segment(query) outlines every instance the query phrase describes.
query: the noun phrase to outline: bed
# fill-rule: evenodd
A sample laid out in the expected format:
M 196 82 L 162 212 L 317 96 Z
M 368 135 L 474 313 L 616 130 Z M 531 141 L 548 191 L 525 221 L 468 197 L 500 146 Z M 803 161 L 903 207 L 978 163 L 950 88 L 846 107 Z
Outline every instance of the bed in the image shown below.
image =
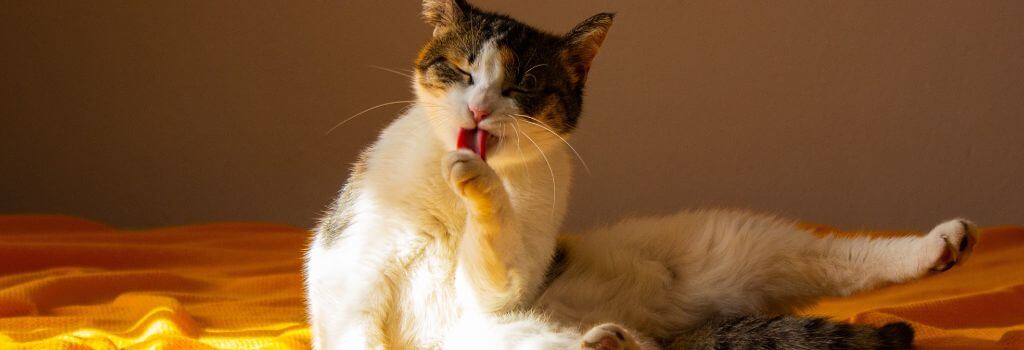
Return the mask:
M 0 216 L 0 349 L 223 349 L 309 349 L 309 331 L 305 321 L 301 271 L 302 253 L 309 236 L 306 230 L 280 225 L 257 223 L 225 223 L 140 230 L 122 230 L 89 220 L 63 216 L 20 216 Z M 875 325 L 900 320 L 911 323 L 918 332 L 918 349 L 959 348 L 982 349 L 1024 348 L 1024 228 L 997 227 L 984 229 L 975 254 L 965 265 L 911 284 L 894 286 L 844 299 L 827 300 L 804 312 Z M 898 232 L 843 233 L 885 235 Z M 817 226 L 819 232 L 831 232 L 827 227 Z

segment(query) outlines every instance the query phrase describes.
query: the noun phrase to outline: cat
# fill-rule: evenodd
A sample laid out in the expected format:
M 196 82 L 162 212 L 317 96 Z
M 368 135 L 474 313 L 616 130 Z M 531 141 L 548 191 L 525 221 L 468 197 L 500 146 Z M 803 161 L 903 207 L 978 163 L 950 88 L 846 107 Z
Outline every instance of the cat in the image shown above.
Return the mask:
M 737 211 L 684 212 L 664 217 L 637 218 L 578 235 L 559 235 L 571 183 L 573 152 L 566 139 L 577 126 L 582 110 L 583 90 L 592 63 L 615 17 L 605 12 L 586 19 L 564 35 L 548 34 L 506 16 L 481 10 L 462 0 L 423 0 L 423 15 L 434 34 L 415 60 L 413 88 L 417 101 L 381 132 L 376 142 L 361 154 L 339 196 L 318 224 L 306 255 L 305 282 L 314 349 L 634 349 L 749 348 L 909 348 L 913 332 L 906 324 L 891 324 L 879 329 L 785 314 L 825 296 L 840 296 L 919 278 L 963 262 L 977 240 L 975 225 L 962 219 L 942 223 L 925 236 L 882 239 L 818 237 L 785 219 Z

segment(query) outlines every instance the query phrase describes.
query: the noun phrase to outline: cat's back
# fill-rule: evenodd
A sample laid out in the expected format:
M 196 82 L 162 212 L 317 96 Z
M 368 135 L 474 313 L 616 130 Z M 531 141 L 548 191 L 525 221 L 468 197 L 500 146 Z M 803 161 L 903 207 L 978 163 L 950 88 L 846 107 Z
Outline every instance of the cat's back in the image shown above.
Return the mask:
M 734 244 L 725 244 L 724 240 L 739 239 L 746 241 L 755 241 L 762 237 L 783 235 L 797 228 L 794 221 L 775 216 L 740 210 L 715 209 L 711 210 L 682 211 L 667 215 L 634 217 L 622 220 L 614 224 L 590 230 L 573 236 L 573 249 L 581 253 L 617 251 L 629 254 L 635 254 L 658 260 L 685 258 L 698 252 L 713 254 L 728 254 L 728 251 L 717 251 L 726 247 L 734 248 Z

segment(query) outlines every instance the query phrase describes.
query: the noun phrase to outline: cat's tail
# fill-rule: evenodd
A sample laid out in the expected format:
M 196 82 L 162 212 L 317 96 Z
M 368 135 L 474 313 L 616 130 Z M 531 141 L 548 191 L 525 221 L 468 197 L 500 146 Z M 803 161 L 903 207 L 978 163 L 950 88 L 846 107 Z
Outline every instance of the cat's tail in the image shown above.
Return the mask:
M 725 349 L 737 350 L 744 349 L 794 349 L 798 350 L 823 349 L 843 349 L 858 350 L 865 349 L 892 350 L 911 349 L 915 332 L 908 324 L 901 322 L 890 323 L 880 328 L 832 321 L 818 317 L 780 316 L 771 317 L 761 316 L 745 316 L 712 322 L 696 329 L 684 333 L 667 342 L 666 350 Z

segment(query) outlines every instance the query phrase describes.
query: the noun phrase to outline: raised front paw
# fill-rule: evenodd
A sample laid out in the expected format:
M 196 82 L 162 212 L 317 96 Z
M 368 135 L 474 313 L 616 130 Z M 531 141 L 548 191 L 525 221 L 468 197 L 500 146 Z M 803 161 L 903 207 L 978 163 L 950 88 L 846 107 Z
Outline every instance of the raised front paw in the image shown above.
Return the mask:
M 442 161 L 442 174 L 454 191 L 463 198 L 474 212 L 478 214 L 487 213 L 492 213 L 497 210 L 504 196 L 504 189 L 500 180 L 494 170 L 477 155 L 469 150 L 460 149 L 446 154 Z
M 948 270 L 954 266 L 964 262 L 972 251 L 978 240 L 978 231 L 976 226 L 968 220 L 957 219 L 938 224 L 925 238 L 928 246 L 927 257 L 931 271 L 940 272 Z
M 597 326 L 588 331 L 581 340 L 580 349 L 587 350 L 637 350 L 644 349 L 634 334 L 622 327 L 612 323 L 607 323 Z

